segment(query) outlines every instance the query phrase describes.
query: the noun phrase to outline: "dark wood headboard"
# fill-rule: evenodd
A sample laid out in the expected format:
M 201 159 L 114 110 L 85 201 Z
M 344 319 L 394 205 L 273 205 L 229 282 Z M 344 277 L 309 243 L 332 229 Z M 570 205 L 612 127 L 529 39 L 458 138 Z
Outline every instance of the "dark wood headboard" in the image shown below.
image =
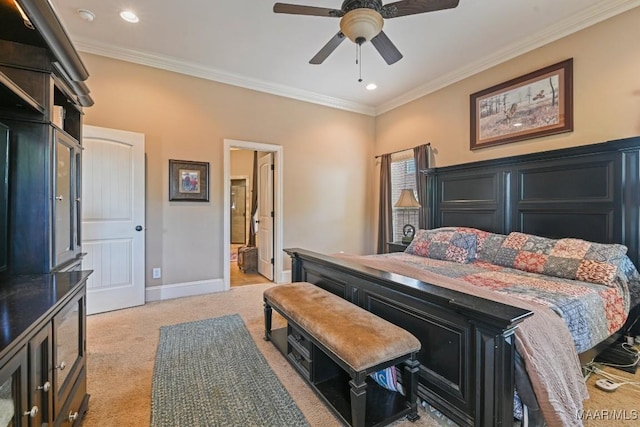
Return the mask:
M 432 169 L 424 171 L 429 205 L 427 223 L 429 228 L 448 226 L 467 226 L 503 234 L 516 231 L 553 238 L 572 237 L 603 243 L 621 243 L 628 247 L 628 255 L 636 266 L 640 266 L 640 136 L 584 146 Z

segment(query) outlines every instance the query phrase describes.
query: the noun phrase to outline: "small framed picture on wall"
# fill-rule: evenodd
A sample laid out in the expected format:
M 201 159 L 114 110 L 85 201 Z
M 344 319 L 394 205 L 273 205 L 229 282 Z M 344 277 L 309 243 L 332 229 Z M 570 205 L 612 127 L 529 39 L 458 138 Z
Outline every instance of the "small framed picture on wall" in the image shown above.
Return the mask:
M 188 161 L 169 159 L 169 201 L 184 201 L 209 202 L 209 162 Z

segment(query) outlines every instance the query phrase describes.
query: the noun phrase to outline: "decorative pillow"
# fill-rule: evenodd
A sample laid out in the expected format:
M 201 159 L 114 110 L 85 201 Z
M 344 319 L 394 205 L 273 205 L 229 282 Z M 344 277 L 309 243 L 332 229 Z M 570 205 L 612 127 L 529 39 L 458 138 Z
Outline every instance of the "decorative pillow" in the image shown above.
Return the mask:
M 472 233 L 465 233 L 457 231 L 453 228 L 447 227 L 447 228 L 428 230 L 419 230 L 410 244 L 404 252 L 407 253 L 430 258 L 461 263 L 467 263 L 474 260 L 476 255 L 477 236 Z
M 557 240 L 516 232 L 512 232 L 507 237 L 497 252 L 494 264 L 540 274 L 601 284 L 610 285 L 617 274 L 619 266 L 626 254 L 627 250 L 625 246 L 617 244 L 602 244 L 590 242 L 579 239 L 565 238 Z
M 507 237 L 506 235 L 494 233 L 474 228 L 466 227 L 455 227 L 455 231 L 466 233 L 472 233 L 476 235 L 477 239 L 477 251 L 476 256 L 478 260 L 484 261 L 489 263 L 493 263 L 496 255 L 502 244 Z

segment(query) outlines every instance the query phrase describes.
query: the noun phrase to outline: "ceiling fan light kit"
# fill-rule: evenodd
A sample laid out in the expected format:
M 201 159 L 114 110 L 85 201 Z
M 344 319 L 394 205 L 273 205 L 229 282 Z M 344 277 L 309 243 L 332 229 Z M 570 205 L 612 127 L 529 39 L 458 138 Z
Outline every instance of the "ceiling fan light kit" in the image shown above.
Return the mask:
M 366 42 L 370 41 L 386 62 L 390 65 L 401 59 L 402 55 L 396 47 L 382 30 L 384 19 L 389 19 L 404 16 L 454 8 L 458 6 L 459 0 L 401 0 L 383 5 L 381 0 L 344 0 L 340 9 L 336 9 L 281 3 L 275 3 L 273 9 L 274 13 L 280 13 L 337 18 L 341 18 L 339 32 L 333 36 L 309 62 L 313 64 L 321 64 L 347 37 L 359 46 Z
M 351 11 L 345 14 L 340 21 L 340 29 L 343 34 L 353 42 L 357 44 L 361 44 L 365 42 L 370 41 L 380 33 L 384 23 L 381 15 L 376 11 L 372 9 L 360 8 Z

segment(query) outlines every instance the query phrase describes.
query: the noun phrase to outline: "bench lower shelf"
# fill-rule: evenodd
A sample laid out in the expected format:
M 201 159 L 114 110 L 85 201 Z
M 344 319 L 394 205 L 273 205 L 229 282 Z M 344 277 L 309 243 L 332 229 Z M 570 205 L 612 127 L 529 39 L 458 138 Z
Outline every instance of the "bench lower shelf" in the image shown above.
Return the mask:
M 291 326 L 272 330 L 269 335 L 269 339 L 274 345 L 289 361 L 298 372 L 307 380 L 314 391 L 341 420 L 345 425 L 351 425 L 352 416 L 351 409 L 350 386 L 349 387 L 350 376 L 317 347 L 312 346 L 309 356 L 309 360 L 298 361 L 292 356 L 292 345 L 288 339 Z M 380 386 L 373 380 L 369 378 L 367 382 L 366 408 L 365 427 L 373 427 L 387 425 L 411 413 L 411 409 L 405 397 L 401 394 L 387 390 Z
M 407 406 L 405 398 L 401 394 L 387 390 L 381 387 L 374 381 L 370 379 L 367 382 L 367 401 L 365 422 L 365 426 L 372 426 L 385 425 L 404 416 L 409 414 L 410 410 Z M 323 400 L 338 413 L 344 422 L 352 419 L 350 400 L 349 376 L 345 373 L 339 375 L 319 383 L 314 383 L 313 387 Z

